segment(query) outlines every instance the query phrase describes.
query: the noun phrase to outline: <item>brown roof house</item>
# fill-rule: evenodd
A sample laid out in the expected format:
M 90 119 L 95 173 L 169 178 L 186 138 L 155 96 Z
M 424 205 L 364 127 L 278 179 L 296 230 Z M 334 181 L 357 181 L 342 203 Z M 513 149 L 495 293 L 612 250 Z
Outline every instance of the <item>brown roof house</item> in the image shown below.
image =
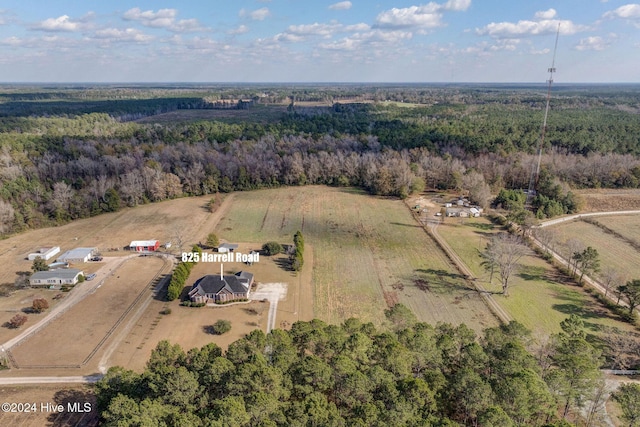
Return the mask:
M 241 271 L 233 275 L 206 275 L 195 282 L 189 293 L 189 297 L 192 302 L 201 303 L 223 303 L 248 298 L 251 286 L 253 283 L 253 274 L 245 271 Z

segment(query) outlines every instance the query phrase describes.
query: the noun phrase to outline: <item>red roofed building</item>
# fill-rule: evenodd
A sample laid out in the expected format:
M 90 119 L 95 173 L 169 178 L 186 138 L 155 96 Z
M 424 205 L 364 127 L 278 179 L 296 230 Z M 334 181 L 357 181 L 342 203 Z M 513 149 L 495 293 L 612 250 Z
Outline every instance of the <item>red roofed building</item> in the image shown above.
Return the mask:
M 133 250 L 139 252 L 147 252 L 159 250 L 158 249 L 161 243 L 157 240 L 142 240 L 140 241 L 132 241 L 129 246 L 130 250 Z

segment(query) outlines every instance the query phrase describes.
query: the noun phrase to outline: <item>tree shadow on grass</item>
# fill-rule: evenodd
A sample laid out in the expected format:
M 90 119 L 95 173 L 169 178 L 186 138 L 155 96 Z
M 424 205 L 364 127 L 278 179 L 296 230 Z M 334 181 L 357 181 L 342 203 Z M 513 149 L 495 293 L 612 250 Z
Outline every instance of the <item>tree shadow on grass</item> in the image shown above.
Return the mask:
M 479 229 L 485 231 L 489 231 L 494 230 L 496 226 L 493 224 L 491 224 L 470 222 L 465 224 L 465 226 L 466 226 Z M 487 233 L 483 233 L 481 234 L 485 234 Z
M 407 224 L 395 222 L 391 222 L 388 224 L 394 225 L 406 227 L 415 228 L 422 228 L 421 226 L 413 224 Z
M 597 301 L 593 300 L 590 296 L 581 294 L 576 291 L 562 289 L 555 292 L 557 299 L 567 301 L 564 303 L 553 304 L 552 307 L 555 310 L 568 315 L 575 314 L 583 320 L 586 328 L 591 331 L 597 332 L 601 329 L 601 325 L 593 322 L 589 322 L 589 319 L 608 319 L 621 322 L 625 322 L 622 318 L 599 304 Z
M 294 271 L 292 267 L 291 262 L 288 257 L 280 257 L 275 259 L 274 260 L 275 264 L 285 271 L 293 272 Z
M 446 277 L 454 279 L 459 279 L 466 278 L 460 274 L 448 271 L 441 269 L 416 269 L 415 271 L 418 273 L 422 273 L 432 275 L 434 275 L 438 277 Z
M 544 281 L 551 282 L 553 277 L 550 277 L 549 272 L 546 268 L 542 267 L 530 266 L 520 266 L 517 276 L 525 280 L 530 281 Z
M 408 278 L 407 280 L 412 284 L 408 286 L 413 286 L 424 292 L 431 292 L 435 294 L 450 294 L 454 292 L 466 291 L 476 291 L 472 286 L 466 286 L 467 282 L 463 280 L 464 276 L 442 270 L 426 269 L 416 269 L 415 273 L 422 273 L 421 275 Z
M 55 427 L 70 426 L 86 426 L 97 425 L 98 419 L 97 403 L 95 394 L 87 390 L 67 389 L 56 392 L 53 399 L 56 405 L 63 405 L 63 410 L 59 412 L 53 413 L 47 417 L 48 425 Z

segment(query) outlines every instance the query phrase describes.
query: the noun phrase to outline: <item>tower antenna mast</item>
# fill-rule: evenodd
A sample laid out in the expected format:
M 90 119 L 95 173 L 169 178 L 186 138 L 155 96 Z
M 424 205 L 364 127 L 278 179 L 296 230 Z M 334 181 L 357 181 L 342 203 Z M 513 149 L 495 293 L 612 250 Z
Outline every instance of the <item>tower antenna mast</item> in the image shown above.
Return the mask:
M 548 115 L 550 104 L 551 90 L 553 82 L 553 74 L 556 72 L 555 63 L 558 41 L 560 28 L 560 24 L 558 24 L 551 67 L 548 69 L 549 75 L 545 110 L 543 123 L 537 149 L 537 161 L 532 167 L 529 185 L 527 193 L 526 204 L 529 207 L 535 194 L 538 182 L 541 162 L 542 151 L 546 132 Z

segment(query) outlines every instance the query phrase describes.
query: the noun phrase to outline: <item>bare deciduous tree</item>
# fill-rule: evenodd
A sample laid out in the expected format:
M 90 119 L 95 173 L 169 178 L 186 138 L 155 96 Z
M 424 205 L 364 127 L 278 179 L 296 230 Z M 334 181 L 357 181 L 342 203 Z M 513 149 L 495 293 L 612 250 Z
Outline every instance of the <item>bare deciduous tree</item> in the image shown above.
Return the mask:
M 508 296 L 509 282 L 513 274 L 519 266 L 519 260 L 530 252 L 524 244 L 519 236 L 506 233 L 500 233 L 491 238 L 485 251 L 484 258 L 496 266 L 500 275 L 503 295 Z
M 12 229 L 13 223 L 15 216 L 15 211 L 13 207 L 10 203 L 0 200 L 0 234 L 10 232 Z
M 73 197 L 73 190 L 71 186 L 62 181 L 54 184 L 53 188 L 53 192 L 51 202 L 53 209 L 57 214 L 61 214 L 65 213 L 69 211 L 70 204 Z
M 621 329 L 610 327 L 608 327 L 603 330 L 601 337 L 606 346 L 606 356 L 611 362 L 611 369 L 627 369 L 637 363 L 636 357 L 634 353 L 640 346 L 640 341 L 634 338 L 633 334 L 619 330 Z
M 582 252 L 585 248 L 584 243 L 578 239 L 572 238 L 565 241 L 566 251 L 566 256 L 565 256 L 568 261 L 568 266 L 571 271 L 575 276 L 575 270 L 577 267 L 577 262 L 578 260 L 574 258 L 574 254 Z
M 539 241 L 542 246 L 544 251 L 553 250 L 554 242 L 555 244 L 554 234 L 552 231 L 546 228 L 534 228 L 533 231 L 533 236 Z
M 626 281 L 624 275 L 617 270 L 609 266 L 602 271 L 601 276 L 602 283 L 605 288 L 605 297 L 607 296 L 610 289 L 615 288 Z

